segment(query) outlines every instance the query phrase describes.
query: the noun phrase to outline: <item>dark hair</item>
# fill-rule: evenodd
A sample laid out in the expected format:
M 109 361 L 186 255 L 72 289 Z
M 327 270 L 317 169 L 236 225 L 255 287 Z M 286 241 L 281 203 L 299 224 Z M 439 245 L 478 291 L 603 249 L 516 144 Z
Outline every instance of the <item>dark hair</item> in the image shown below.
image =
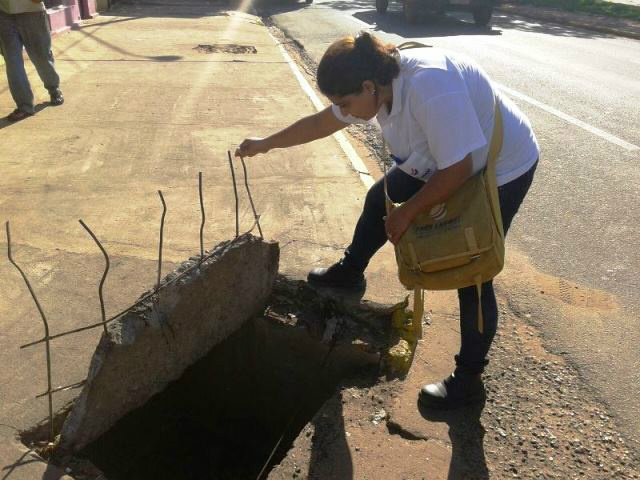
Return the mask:
M 334 42 L 324 53 L 317 70 L 317 81 L 320 91 L 325 95 L 334 95 L 341 96 L 361 92 L 364 80 L 374 81 L 377 85 L 389 85 L 399 73 L 400 67 L 394 55 L 395 45 L 390 44 L 386 45 L 372 35 L 366 32 L 362 32 L 356 37 L 348 36 Z

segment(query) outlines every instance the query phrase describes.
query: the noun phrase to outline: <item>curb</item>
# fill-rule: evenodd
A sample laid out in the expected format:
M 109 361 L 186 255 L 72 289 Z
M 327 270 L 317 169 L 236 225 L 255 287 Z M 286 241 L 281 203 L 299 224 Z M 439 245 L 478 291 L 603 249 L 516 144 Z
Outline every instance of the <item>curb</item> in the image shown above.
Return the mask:
M 496 9 L 504 13 L 510 13 L 533 19 L 548 21 L 573 27 L 585 29 L 640 40 L 640 23 L 637 24 L 631 20 L 622 19 L 618 19 L 614 17 L 609 17 L 585 14 L 579 14 L 572 12 L 565 12 L 537 7 L 524 7 L 508 4 L 503 4 Z M 621 21 L 619 23 L 630 23 L 637 31 L 627 28 L 623 25 L 615 26 L 597 25 L 598 21 L 609 22 Z

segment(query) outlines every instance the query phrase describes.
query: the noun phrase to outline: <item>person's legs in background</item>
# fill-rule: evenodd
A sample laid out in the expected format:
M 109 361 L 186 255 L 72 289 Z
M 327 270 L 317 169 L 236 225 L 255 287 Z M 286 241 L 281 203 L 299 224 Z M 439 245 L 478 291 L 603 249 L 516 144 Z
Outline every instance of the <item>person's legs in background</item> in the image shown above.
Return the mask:
M 61 105 L 64 100 L 59 88 L 60 80 L 58 73 L 56 72 L 53 54 L 51 48 L 51 38 L 50 31 L 45 12 L 36 12 L 17 15 L 17 28 L 24 42 L 25 48 L 45 87 L 49 92 L 52 105 Z
M 23 47 L 23 42 L 19 32 L 16 19 L 17 15 L 11 15 L 0 12 L 0 40 L 4 57 L 6 73 L 10 91 L 17 107 L 16 111 L 9 115 L 8 119 L 13 121 L 21 119 L 34 113 L 33 95 L 25 69 L 22 53 Z

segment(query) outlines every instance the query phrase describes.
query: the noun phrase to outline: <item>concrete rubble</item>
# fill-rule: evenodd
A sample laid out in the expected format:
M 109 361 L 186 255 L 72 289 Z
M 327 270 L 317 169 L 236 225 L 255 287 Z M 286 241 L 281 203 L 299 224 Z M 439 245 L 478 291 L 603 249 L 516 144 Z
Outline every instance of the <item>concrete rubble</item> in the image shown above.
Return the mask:
M 155 394 L 163 390 L 170 382 L 179 378 L 185 369 L 238 329 L 252 316 L 260 312 L 271 292 L 278 268 L 279 250 L 277 243 L 263 241 L 248 234 L 230 242 L 225 242 L 218 246 L 207 260 L 176 282 L 165 285 L 161 288 L 158 305 L 150 299 L 108 326 L 108 334 L 102 336 L 91 361 L 86 384 L 64 424 L 61 435 L 61 446 L 72 451 L 78 451 L 112 427 L 116 421 L 130 411 L 141 406 Z M 194 257 L 168 276 L 165 281 L 198 263 L 198 257 Z

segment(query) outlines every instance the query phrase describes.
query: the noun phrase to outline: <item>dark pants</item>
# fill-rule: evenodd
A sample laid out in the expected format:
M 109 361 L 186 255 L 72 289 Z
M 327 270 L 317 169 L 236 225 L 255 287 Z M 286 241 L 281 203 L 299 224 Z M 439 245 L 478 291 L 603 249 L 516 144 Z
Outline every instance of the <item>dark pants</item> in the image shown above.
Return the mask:
M 497 304 L 492 281 L 482 284 L 482 307 L 484 326 L 482 335 L 477 328 L 477 320 L 478 298 L 475 286 L 459 289 L 458 294 L 460 309 L 461 347 L 459 354 L 455 356 L 457 369 L 471 373 L 481 373 L 488 362 L 486 357 L 496 332 L 498 315 Z M 345 264 L 360 271 L 364 271 L 372 257 L 387 241 L 383 218 L 386 214 L 385 209 L 383 180 L 379 179 L 371 188 L 367 194 L 363 210 L 356 226 L 352 242 L 345 253 Z M 501 211 L 505 235 L 532 182 L 537 162 L 529 171 L 512 181 L 498 188 Z M 421 180 L 415 179 L 397 168 L 392 168 L 387 175 L 389 197 L 396 202 L 406 202 L 425 184 Z
M 18 109 L 30 113 L 35 113 L 34 96 L 25 69 L 22 52 L 24 46 L 45 87 L 49 90 L 58 88 L 60 83 L 59 77 L 55 69 L 53 55 L 51 49 L 51 40 L 49 28 L 45 12 L 14 14 L 7 14 L 0 11 L 0 45 L 4 58 L 9 88 Z

